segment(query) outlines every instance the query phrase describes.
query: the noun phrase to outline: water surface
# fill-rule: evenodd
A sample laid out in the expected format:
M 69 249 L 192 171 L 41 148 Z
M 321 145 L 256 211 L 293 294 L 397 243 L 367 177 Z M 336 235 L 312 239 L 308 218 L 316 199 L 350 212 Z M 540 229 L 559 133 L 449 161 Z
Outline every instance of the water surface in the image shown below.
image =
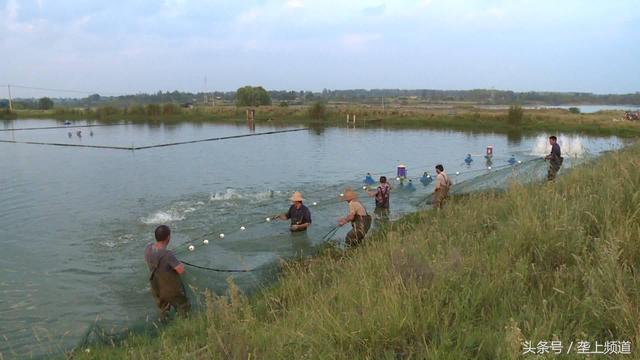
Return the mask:
M 201 265 L 222 268 L 258 269 L 253 272 L 233 275 L 234 280 L 247 292 L 267 284 L 277 259 L 310 254 L 347 208 L 336 199 L 345 186 L 359 187 L 365 174 L 393 176 L 396 165 L 404 162 L 417 189 L 414 193 L 401 189 L 396 182 L 391 202 L 394 217 L 417 209 L 419 202 L 432 191 L 432 185 L 422 186 L 416 177 L 442 163 L 456 183 L 489 172 L 483 156 L 487 144 L 494 147 L 493 168 L 504 166 L 511 155 L 522 161 L 547 153 L 546 135 L 511 138 L 501 135 L 421 130 L 347 129 L 332 128 L 137 151 L 73 148 L 0 143 L 0 240 L 3 248 L 0 258 L 0 353 L 6 358 L 59 352 L 74 346 L 94 321 L 125 327 L 156 316 L 147 281 L 148 275 L 142 257 L 142 248 L 152 240 L 152 230 L 159 224 L 169 224 L 173 230 L 173 247 L 192 241 L 199 243 L 206 232 L 211 243 L 190 253 L 182 248 L 181 259 Z M 176 125 L 134 125 L 88 128 L 70 128 L 0 133 L 0 139 L 125 146 L 135 146 L 250 133 L 247 128 L 232 125 L 184 124 Z M 285 223 L 265 222 L 265 218 L 288 209 L 288 198 L 293 190 L 302 191 L 315 222 L 307 234 L 289 234 Z M 568 154 L 582 156 L 620 147 L 622 143 L 616 138 L 562 137 L 561 141 Z M 195 287 L 224 291 L 228 275 L 187 268 L 186 281 Z M 3 128 L 56 125 L 60 122 L 45 120 L 3 121 Z M 462 161 L 468 152 L 476 159 L 469 167 Z M 341 241 L 348 229 L 343 228 L 333 238 Z M 258 127 L 257 132 L 275 130 L 270 127 Z M 362 200 L 371 211 L 373 200 Z M 76 130 L 82 130 L 82 138 L 75 135 Z

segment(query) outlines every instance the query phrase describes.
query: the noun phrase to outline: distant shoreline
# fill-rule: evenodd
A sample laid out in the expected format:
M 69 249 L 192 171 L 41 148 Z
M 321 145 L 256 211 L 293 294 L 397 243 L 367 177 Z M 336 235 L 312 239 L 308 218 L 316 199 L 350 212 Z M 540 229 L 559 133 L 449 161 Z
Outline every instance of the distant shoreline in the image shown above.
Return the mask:
M 445 107 L 389 106 L 384 108 L 380 106 L 328 104 L 322 117 L 313 119 L 309 112 L 310 106 L 265 106 L 255 107 L 255 124 L 260 125 L 268 124 L 278 126 L 302 125 L 313 127 L 352 127 L 385 128 L 421 128 L 479 132 L 507 133 L 556 132 L 572 132 L 593 135 L 614 135 L 624 137 L 640 136 L 640 121 L 629 121 L 624 119 L 624 110 L 610 110 L 591 113 L 573 113 L 567 110 L 556 108 L 535 109 L 523 108 L 522 120 L 517 124 L 510 123 L 508 119 L 508 109 L 482 108 L 469 105 L 456 105 L 450 104 Z M 201 122 L 243 124 L 247 122 L 246 111 L 249 108 L 230 106 L 183 108 L 176 106 L 154 105 L 145 107 L 139 106 L 135 110 L 105 107 L 82 109 L 58 108 L 50 110 L 16 110 L 14 118 L 28 119 L 85 120 L 106 123 L 125 121 L 135 123 L 161 123 L 174 124 L 184 122 Z M 347 123 L 347 114 L 354 122 Z

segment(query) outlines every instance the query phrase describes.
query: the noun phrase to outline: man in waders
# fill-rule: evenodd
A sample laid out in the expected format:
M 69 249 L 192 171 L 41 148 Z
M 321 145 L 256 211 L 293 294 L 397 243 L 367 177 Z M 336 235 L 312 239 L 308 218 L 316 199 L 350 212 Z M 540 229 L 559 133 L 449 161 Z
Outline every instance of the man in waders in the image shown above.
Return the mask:
M 151 291 L 154 298 L 159 309 L 161 321 L 165 320 L 167 314 L 172 306 L 175 308 L 177 313 L 181 316 L 185 316 L 190 309 L 190 305 L 186 296 L 186 293 L 180 277 L 185 271 L 184 265 L 178 261 L 173 252 L 166 250 L 171 238 L 171 232 L 169 227 L 165 225 L 159 225 L 155 231 L 155 236 L 156 242 L 148 244 L 144 250 L 144 257 L 150 272 L 150 279 Z
M 547 180 L 550 181 L 554 180 L 563 162 L 563 158 L 561 155 L 561 150 L 559 145 L 557 142 L 557 136 L 549 136 L 549 142 L 551 146 L 551 150 L 550 154 L 545 157 L 545 160 L 549 160 L 549 166 L 548 171 Z
M 347 216 L 338 220 L 339 226 L 342 226 L 351 221 L 352 226 L 352 230 L 347 234 L 345 239 L 348 246 L 353 246 L 358 245 L 363 240 L 371 225 L 371 216 L 367 214 L 366 210 L 362 204 L 357 199 L 357 195 L 353 190 L 349 189 L 344 192 L 343 200 L 347 202 L 349 207 L 349 212 Z
M 385 176 L 381 176 L 379 182 L 381 183 L 375 191 L 368 192 L 368 195 L 375 198 L 375 208 L 374 212 L 379 218 L 383 220 L 387 220 L 389 216 L 390 200 L 390 194 L 391 188 Z
M 435 167 L 437 175 L 436 178 L 436 182 L 434 191 L 432 204 L 433 208 L 440 209 L 443 205 L 448 196 L 452 183 L 447 175 L 444 171 L 444 167 L 440 164 Z
M 309 210 L 303 203 L 304 200 L 300 192 L 296 191 L 289 200 L 293 203 L 292 204 L 289 209 L 287 213 L 282 214 L 277 217 L 282 220 L 291 220 L 290 231 L 294 232 L 301 231 L 306 231 L 311 224 L 311 215 Z

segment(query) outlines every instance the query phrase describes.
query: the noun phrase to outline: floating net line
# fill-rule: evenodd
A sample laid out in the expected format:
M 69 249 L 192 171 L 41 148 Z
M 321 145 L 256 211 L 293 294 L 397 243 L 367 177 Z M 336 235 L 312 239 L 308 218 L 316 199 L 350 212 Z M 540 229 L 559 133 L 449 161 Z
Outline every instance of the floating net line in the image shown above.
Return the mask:
M 129 123 L 115 123 L 113 124 L 95 124 L 75 125 L 71 124 L 58 126 L 34 127 L 20 128 L 12 128 L 0 129 L 0 132 L 23 131 L 48 130 L 51 129 L 59 129 L 63 128 L 68 129 L 83 128 L 98 127 L 115 126 L 132 125 Z
M 33 145 L 65 147 L 88 148 L 108 149 L 117 150 L 124 150 L 131 151 L 173 146 L 196 143 L 217 141 L 249 137 L 260 136 L 308 130 L 308 128 L 297 128 L 295 129 L 277 130 L 265 132 L 219 137 L 184 141 L 144 146 L 120 146 L 98 145 L 73 144 L 65 143 L 44 142 L 9 140 L 0 140 L 0 143 L 26 144 Z

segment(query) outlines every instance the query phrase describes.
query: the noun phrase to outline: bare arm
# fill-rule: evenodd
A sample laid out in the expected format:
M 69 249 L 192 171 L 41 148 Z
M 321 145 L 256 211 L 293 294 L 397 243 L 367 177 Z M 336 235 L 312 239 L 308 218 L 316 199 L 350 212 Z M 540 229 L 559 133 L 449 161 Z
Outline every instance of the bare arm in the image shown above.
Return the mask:
M 349 222 L 353 221 L 355 217 L 355 214 L 350 214 L 345 217 L 338 220 L 339 225 L 342 226 Z
M 185 269 L 184 264 L 181 263 L 174 267 L 174 269 L 179 275 L 183 275 L 185 273 Z

